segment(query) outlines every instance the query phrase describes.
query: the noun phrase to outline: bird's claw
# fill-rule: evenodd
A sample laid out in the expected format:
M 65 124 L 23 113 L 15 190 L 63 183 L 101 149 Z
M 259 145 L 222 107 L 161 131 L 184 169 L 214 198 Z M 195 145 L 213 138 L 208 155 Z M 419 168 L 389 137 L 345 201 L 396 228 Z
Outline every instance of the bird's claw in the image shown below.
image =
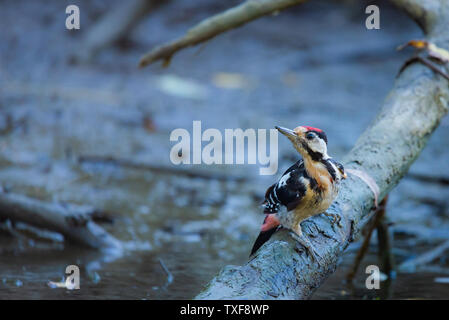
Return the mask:
M 290 233 L 293 239 L 294 239 L 298 242 L 305 248 L 307 252 L 316 263 L 317 261 L 320 265 L 323 260 L 323 259 L 316 251 L 313 247 L 312 244 L 309 239 L 308 239 L 303 235 L 299 235 L 293 231 Z

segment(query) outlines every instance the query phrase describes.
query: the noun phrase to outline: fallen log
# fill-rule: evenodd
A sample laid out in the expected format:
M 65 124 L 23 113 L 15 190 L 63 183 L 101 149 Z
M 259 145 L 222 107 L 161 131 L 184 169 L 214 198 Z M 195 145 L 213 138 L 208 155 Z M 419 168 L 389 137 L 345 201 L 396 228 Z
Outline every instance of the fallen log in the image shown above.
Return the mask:
M 0 192 L 0 220 L 8 219 L 15 222 L 23 222 L 35 227 L 57 232 L 63 235 L 65 239 L 95 249 L 121 249 L 120 242 L 108 233 L 101 227 L 91 220 L 95 217 L 97 211 L 93 208 L 89 206 L 81 206 L 69 204 L 51 203 L 27 197 L 23 195 L 7 192 Z
M 351 174 L 342 184 L 340 194 L 328 211 L 341 217 L 342 227 L 332 226 L 329 219 L 319 214 L 303 222 L 302 227 L 305 235 L 309 237 L 316 251 L 324 260 L 320 263 L 314 261 L 306 252 L 303 247 L 292 239 L 287 231 L 282 230 L 275 234 L 244 266 L 226 266 L 195 299 L 305 299 L 310 297 L 314 292 L 336 268 L 340 257 L 350 242 L 358 235 L 365 224 L 372 216 L 374 204 L 374 194 L 365 182 Z M 447 80 L 424 66 L 416 63 L 408 66 L 396 81 L 394 87 L 384 102 L 383 107 L 376 119 L 357 141 L 353 149 L 344 157 L 343 162 L 346 168 L 363 171 L 374 179 L 379 188 L 379 201 L 383 199 L 398 183 L 421 152 L 429 138 L 449 109 L 449 84 Z M 420 24 L 427 36 L 427 40 L 447 49 L 449 45 L 449 3 L 445 0 L 392 0 L 396 5 L 405 10 Z

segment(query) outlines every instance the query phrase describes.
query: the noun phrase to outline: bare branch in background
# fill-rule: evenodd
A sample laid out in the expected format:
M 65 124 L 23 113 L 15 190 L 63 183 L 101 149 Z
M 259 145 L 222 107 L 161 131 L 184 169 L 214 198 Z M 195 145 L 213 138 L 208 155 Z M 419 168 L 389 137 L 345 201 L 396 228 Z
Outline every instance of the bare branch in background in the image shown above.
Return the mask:
M 422 254 L 415 258 L 404 262 L 399 266 L 399 271 L 406 272 L 415 272 L 417 268 L 430 263 L 435 260 L 442 257 L 445 252 L 449 249 L 449 239 L 431 250 Z
M 99 51 L 124 37 L 132 31 L 144 17 L 148 15 L 150 12 L 169 0 L 131 0 L 129 1 L 124 1 L 115 6 L 108 12 L 100 18 L 98 22 L 90 28 L 83 41 L 82 49 L 77 52 L 78 56 L 76 57 L 84 61 L 90 61 Z
M 158 60 L 164 60 L 164 65 L 168 65 L 172 56 L 178 51 L 187 47 L 199 44 L 227 31 L 241 26 L 251 21 L 266 15 L 271 14 L 295 5 L 305 2 L 305 0 L 247 0 L 247 1 L 233 8 L 227 10 L 222 13 L 213 16 L 204 20 L 191 29 L 182 37 L 171 42 L 167 43 L 155 48 L 143 56 L 139 63 L 139 67 L 144 67 Z
M 378 228 L 383 219 L 385 215 L 386 208 L 386 204 L 388 196 L 386 196 L 381 203 L 379 208 L 377 208 L 376 213 L 367 231 L 362 245 L 358 251 L 351 270 L 347 275 L 346 278 L 348 282 L 352 282 L 357 273 L 359 267 L 362 261 L 368 250 L 370 242 L 374 229 Z

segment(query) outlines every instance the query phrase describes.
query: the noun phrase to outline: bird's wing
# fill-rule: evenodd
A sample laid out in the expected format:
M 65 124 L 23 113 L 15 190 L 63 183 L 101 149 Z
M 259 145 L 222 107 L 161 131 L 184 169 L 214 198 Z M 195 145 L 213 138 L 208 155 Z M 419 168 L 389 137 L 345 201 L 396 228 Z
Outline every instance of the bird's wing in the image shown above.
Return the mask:
M 299 160 L 287 170 L 282 176 L 279 181 L 268 188 L 265 195 L 264 208 L 264 213 L 267 214 L 278 212 L 281 206 L 285 206 L 288 211 L 293 210 L 299 203 L 305 195 L 306 189 L 300 178 L 304 175 L 305 170 L 303 160 Z

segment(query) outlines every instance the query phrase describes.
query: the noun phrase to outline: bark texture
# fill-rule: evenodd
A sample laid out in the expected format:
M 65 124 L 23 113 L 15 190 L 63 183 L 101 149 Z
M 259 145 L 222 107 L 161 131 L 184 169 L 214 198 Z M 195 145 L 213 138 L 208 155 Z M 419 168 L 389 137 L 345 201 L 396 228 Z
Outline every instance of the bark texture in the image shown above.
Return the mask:
M 335 270 L 340 256 L 372 215 L 374 204 L 374 194 L 364 182 L 353 174 L 342 183 L 340 195 L 327 212 L 341 216 L 342 227 L 332 226 L 330 219 L 322 215 L 315 216 L 302 223 L 303 232 L 308 236 L 323 260 L 321 264 L 315 262 L 308 256 L 303 247 L 292 239 L 287 231 L 279 232 L 255 254 L 249 262 L 242 266 L 226 266 L 195 299 L 307 299 Z M 398 183 L 425 146 L 428 139 L 448 110 L 449 106 L 449 82 L 421 64 L 412 64 L 400 75 L 377 117 L 357 141 L 355 146 L 343 160 L 345 167 L 364 171 L 376 181 L 380 191 L 379 200 L 383 199 Z M 449 44 L 449 2 L 445 0 L 414 1 L 410 0 L 391 0 L 410 14 L 421 26 L 427 35 L 428 40 L 448 50 Z

